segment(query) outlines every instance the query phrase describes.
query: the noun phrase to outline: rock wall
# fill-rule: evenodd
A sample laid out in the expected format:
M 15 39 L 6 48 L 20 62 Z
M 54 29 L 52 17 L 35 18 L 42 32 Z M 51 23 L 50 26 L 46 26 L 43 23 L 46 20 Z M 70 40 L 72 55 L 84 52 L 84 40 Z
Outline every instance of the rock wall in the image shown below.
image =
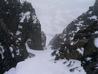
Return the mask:
M 98 67 L 97 63 L 98 65 L 98 47 L 95 46 L 95 42 L 94 44 L 96 38 L 98 38 L 98 0 L 96 0 L 95 4 L 94 5 L 94 6 L 89 7 L 89 10 L 81 15 L 76 19 L 69 24 L 63 31 L 62 33 L 53 39 L 52 43 L 49 44 L 53 47 L 52 48 L 56 49 L 54 48 L 59 49 L 53 52 L 56 52 L 52 54 L 56 55 L 56 59 L 62 59 L 66 58 L 67 59 L 71 59 L 80 60 L 82 64 L 81 64 L 84 68 L 87 73 L 88 74 L 97 74 L 98 72 L 97 65 Z M 61 40 L 63 41 L 58 41 Z
M 20 0 L 0 0 L 0 74 L 2 74 L 6 71 L 15 66 L 16 66 L 16 65 L 19 61 L 23 61 L 24 59 L 28 57 L 29 54 L 28 53 L 25 45 L 28 40 L 30 40 L 29 46 L 30 45 L 31 47 L 29 48 L 37 50 L 41 50 L 43 49 L 42 45 L 41 30 L 41 26 L 39 21 L 36 16 L 35 11 L 31 4 L 25 1 L 21 3 Z

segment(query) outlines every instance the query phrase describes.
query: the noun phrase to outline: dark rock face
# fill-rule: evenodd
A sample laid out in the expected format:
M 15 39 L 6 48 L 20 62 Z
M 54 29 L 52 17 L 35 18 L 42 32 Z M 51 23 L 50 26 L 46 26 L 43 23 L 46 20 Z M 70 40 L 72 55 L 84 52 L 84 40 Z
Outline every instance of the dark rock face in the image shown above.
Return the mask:
M 38 47 L 38 49 L 37 50 L 40 50 L 45 48 L 46 44 L 46 36 L 44 32 L 42 30 L 41 35 L 41 44 L 38 44 L 42 46 L 41 47 L 40 49 L 38 46 L 37 41 L 36 44 L 35 46 L 34 43 L 33 41 L 36 41 L 36 38 L 35 40 L 31 41 L 33 40 L 29 39 L 28 38 L 27 43 L 30 49 L 36 50 L 37 49 L 33 47 L 36 47 L 34 46 Z
M 69 59 L 73 59 L 80 60 L 82 64 L 82 65 L 87 73 L 88 74 L 98 74 L 98 68 L 97 70 L 98 62 L 98 49 L 95 45 L 94 42 L 95 38 L 98 38 L 98 0 L 96 0 L 96 1 L 94 5 L 95 6 L 90 7 L 88 11 L 85 13 L 84 13 L 75 20 L 70 23 L 62 33 L 62 34 L 59 35 L 53 39 L 54 41 L 52 41 L 52 46 L 53 48 L 57 48 L 59 50 L 56 50 L 54 54 L 55 56 L 56 54 L 56 59 L 62 59 L 66 58 Z M 63 40 L 64 41 L 59 41 L 59 40 Z M 56 51 L 59 51 L 58 54 Z M 58 41 L 55 41 L 56 39 Z M 58 45 L 55 45 L 56 44 Z
M 2 74 L 6 71 L 10 69 L 12 67 L 16 66 L 16 65 L 19 61 L 23 61 L 24 59 L 28 57 L 28 53 L 26 47 L 26 45 L 25 45 L 28 40 L 32 41 L 28 44 L 31 46 L 31 49 L 39 50 L 43 49 L 42 46 L 41 30 L 41 26 L 36 16 L 35 11 L 30 3 L 26 2 L 21 3 L 20 0 L 0 0 L 0 74 Z
M 64 43 L 64 38 L 63 34 L 56 34 L 54 38 L 50 41 L 49 45 L 51 45 L 51 48 L 54 49 L 59 49 L 60 48 L 62 43 Z
M 42 44 L 43 50 L 45 48 L 46 44 L 46 36 L 44 32 L 42 30 L 41 34 Z
M 98 0 L 96 0 L 96 2 L 94 6 L 94 12 L 98 17 Z

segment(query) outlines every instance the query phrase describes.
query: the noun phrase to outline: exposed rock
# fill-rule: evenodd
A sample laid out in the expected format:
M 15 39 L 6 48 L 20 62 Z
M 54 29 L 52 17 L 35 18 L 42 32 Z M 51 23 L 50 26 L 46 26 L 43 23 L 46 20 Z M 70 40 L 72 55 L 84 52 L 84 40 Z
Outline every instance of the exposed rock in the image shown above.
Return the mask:
M 98 69 L 96 68 L 96 64 L 98 67 L 98 49 L 94 44 L 95 37 L 96 38 L 98 38 L 98 0 L 96 0 L 95 4 L 93 5 L 95 6 L 90 7 L 88 11 L 85 13 L 84 13 L 75 20 L 70 23 L 64 30 L 61 35 L 60 33 L 58 36 L 54 37 L 52 44 L 53 49 L 54 48 L 56 48 L 59 50 L 56 50 L 54 54 L 56 55 L 56 59 L 62 59 L 66 58 L 69 59 L 73 59 L 80 60 L 82 63 L 82 65 L 87 73 L 88 74 L 98 74 Z M 61 40 L 63 41 L 58 41 Z
M 41 46 L 43 47 L 39 48 L 39 46 L 37 50 L 40 50 L 45 48 L 46 44 L 46 36 L 44 32 L 42 30 L 41 35 Z M 32 39 L 28 39 L 27 42 L 28 45 L 30 49 L 36 50 L 37 49 L 33 47 L 38 46 L 36 42 L 36 44 L 35 46 L 34 43 L 34 39 L 32 42 Z M 35 40 L 36 41 L 36 38 Z
M 36 16 L 35 11 L 31 4 L 25 1 L 22 3 L 21 4 L 20 0 L 1 0 L 0 3 L 0 74 L 4 74 L 3 73 L 11 68 L 16 66 L 16 65 L 19 61 L 23 61 L 24 59 L 28 57 L 28 53 L 25 45 L 28 40 L 31 40 L 31 43 L 32 49 L 39 50 L 43 49 L 42 45 L 41 30 L 41 26 Z
M 60 48 L 62 43 L 64 43 L 64 37 L 62 35 L 64 34 L 56 34 L 54 38 L 50 41 L 49 45 L 51 45 L 51 48 L 54 49 L 59 49 Z
M 46 44 L 46 36 L 44 32 L 42 30 L 41 35 L 42 40 L 42 44 L 43 50 L 45 48 Z

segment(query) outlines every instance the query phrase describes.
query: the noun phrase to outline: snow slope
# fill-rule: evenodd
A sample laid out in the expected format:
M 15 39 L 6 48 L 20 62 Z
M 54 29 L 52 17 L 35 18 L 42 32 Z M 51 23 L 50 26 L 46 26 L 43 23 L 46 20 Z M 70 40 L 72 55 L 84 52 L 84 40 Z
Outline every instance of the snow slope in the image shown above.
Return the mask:
M 30 53 L 35 54 L 35 56 L 34 56 L 30 58 L 30 57 L 27 59 L 23 61 L 18 63 L 16 67 L 17 68 L 13 68 L 3 74 L 86 74 L 82 67 L 81 68 L 81 63 L 79 61 L 73 60 L 67 61 L 66 59 L 57 61 L 55 61 L 53 56 L 51 56 L 52 51 L 53 52 L 50 47 L 47 47 L 47 50 L 39 51 L 31 50 L 28 46 L 26 43 L 26 48 L 29 50 L 26 50 Z M 70 69 L 74 69 L 72 68 L 77 68 L 72 72 L 70 72 Z M 70 62 L 70 61 L 72 61 L 71 65 Z
M 52 39 L 55 34 L 60 33 L 63 31 L 63 30 L 68 24 L 69 23 L 74 19 L 76 18 L 84 12 L 88 10 L 89 6 L 92 6 L 94 4 L 95 0 L 27 0 L 31 2 L 36 11 L 36 13 L 38 17 L 38 18 L 40 21 L 42 28 L 42 30 L 46 33 L 47 39 L 47 45 L 51 39 Z
M 73 65 L 74 66 L 72 67 L 71 66 L 69 67 L 66 65 L 70 64 L 68 62 L 65 64 L 62 63 L 66 61 L 65 60 L 61 60 L 56 62 L 57 61 L 54 61 L 53 57 L 50 56 L 51 50 L 46 50 L 44 51 L 32 51 L 35 55 L 36 53 L 36 56 L 32 58 L 29 58 L 22 62 L 18 63 L 17 67 L 15 68 L 13 68 L 4 74 L 86 74 L 84 71 L 82 67 L 80 67 L 80 66 L 80 62 L 78 61 L 72 60 L 76 63 Z M 70 68 L 74 68 L 73 67 L 78 67 L 79 67 L 79 68 L 74 71 L 75 72 L 70 72 L 69 70 Z

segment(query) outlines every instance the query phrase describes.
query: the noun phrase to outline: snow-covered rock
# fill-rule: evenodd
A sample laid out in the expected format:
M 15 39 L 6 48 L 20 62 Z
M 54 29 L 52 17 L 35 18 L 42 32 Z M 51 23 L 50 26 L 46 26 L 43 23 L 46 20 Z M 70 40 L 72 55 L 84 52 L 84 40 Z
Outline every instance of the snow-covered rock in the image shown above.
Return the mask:
M 32 45 L 32 49 L 38 50 L 40 49 L 44 49 L 42 48 L 41 33 L 41 26 L 39 21 L 36 16 L 35 11 L 31 4 L 25 1 L 21 3 L 20 0 L 1 0 L 0 3 L 0 74 L 2 74 L 6 71 L 13 67 L 15 67 L 18 62 L 22 61 L 26 58 L 27 58 L 29 54 L 28 54 L 25 44 L 29 38 L 30 40 L 31 38 L 31 44 L 29 45 Z
M 87 73 L 88 74 L 96 74 L 96 71 L 98 74 L 97 70 L 98 72 L 98 69 L 95 69 L 95 68 L 94 64 L 95 66 L 98 62 L 97 57 L 98 57 L 98 53 L 97 42 L 96 38 L 98 38 L 98 33 L 97 35 L 98 27 L 98 18 L 97 20 L 98 16 L 98 0 L 96 0 L 95 4 L 93 6 L 89 7 L 89 10 L 81 15 L 76 19 L 69 24 L 58 37 L 57 37 L 51 40 L 55 40 L 51 42 L 53 43 L 52 44 L 51 46 L 55 48 L 57 47 L 53 46 L 56 44 L 54 43 L 57 42 L 59 43 L 55 43 L 60 45 L 57 46 L 59 46 L 57 52 L 53 53 L 56 55 L 56 59 L 60 59 L 58 58 L 65 59 L 63 58 L 72 59 L 77 59 L 81 61 L 82 63 L 82 65 Z M 88 57 L 92 58 L 89 60 L 87 60 Z M 57 40 L 61 40 L 63 39 L 63 41 L 61 42 Z M 82 49 L 83 49 L 84 49 L 83 52 Z M 60 37 L 61 35 L 62 37 Z M 61 39 L 59 38 L 63 38 Z M 82 52 L 81 54 L 81 50 Z M 56 40 L 58 41 L 55 41 Z

